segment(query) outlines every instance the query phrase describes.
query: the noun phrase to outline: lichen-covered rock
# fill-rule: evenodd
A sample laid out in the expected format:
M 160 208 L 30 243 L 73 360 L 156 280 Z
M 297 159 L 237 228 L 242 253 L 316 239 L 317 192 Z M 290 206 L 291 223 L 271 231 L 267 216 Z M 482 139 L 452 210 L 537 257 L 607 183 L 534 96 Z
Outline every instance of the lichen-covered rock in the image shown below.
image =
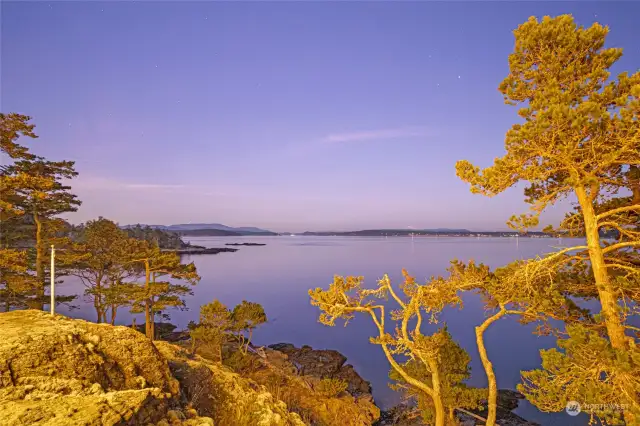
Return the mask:
M 158 424 L 192 426 L 213 426 L 213 419 L 193 415 L 182 415 L 183 408 L 179 402 L 180 385 L 172 375 L 166 360 L 149 340 L 139 333 L 129 328 L 95 324 L 80 320 L 74 320 L 61 316 L 54 317 L 44 312 L 31 310 L 0 313 L 0 327 L 2 338 L 0 342 L 0 426 L 26 425 L 68 426 L 77 425 L 98 426 Z
M 204 415 L 213 418 L 215 423 L 220 425 L 257 426 L 301 426 L 305 424 L 297 414 L 289 412 L 285 403 L 277 399 L 263 387 L 229 370 L 218 363 L 212 362 L 198 356 L 191 356 L 182 348 L 163 341 L 156 341 L 155 345 L 168 361 L 173 375 L 179 380 L 184 402 L 194 407 L 200 415 Z
M 26 310 L 3 313 L 0 317 L 0 328 L 2 335 L 0 342 L 0 387 L 14 386 L 24 379 L 36 378 L 75 379 L 87 387 L 97 383 L 106 391 L 137 389 L 148 387 L 156 387 L 166 392 L 174 394 L 178 391 L 178 382 L 172 377 L 166 362 L 152 344 L 141 334 L 127 327 L 115 327 L 105 324 L 96 324 L 80 320 L 72 320 L 63 316 L 52 316 L 42 311 Z
M 157 388 L 117 391 L 95 395 L 57 395 L 44 399 L 38 397 L 12 401 L 0 400 L 0 425 L 38 425 L 65 426 L 88 425 L 92 426 L 115 425 L 138 425 L 158 422 L 162 420 L 169 404 L 166 394 Z

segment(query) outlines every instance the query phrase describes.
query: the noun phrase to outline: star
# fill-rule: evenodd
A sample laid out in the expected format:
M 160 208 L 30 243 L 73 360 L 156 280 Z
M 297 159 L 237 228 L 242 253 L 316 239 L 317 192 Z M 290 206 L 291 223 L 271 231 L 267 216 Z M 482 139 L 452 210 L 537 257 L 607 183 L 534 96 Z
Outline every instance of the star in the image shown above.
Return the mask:
M 158 65 L 155 65 L 155 68 L 158 68 Z
M 458 75 L 458 79 L 461 79 L 461 77 L 462 76 Z

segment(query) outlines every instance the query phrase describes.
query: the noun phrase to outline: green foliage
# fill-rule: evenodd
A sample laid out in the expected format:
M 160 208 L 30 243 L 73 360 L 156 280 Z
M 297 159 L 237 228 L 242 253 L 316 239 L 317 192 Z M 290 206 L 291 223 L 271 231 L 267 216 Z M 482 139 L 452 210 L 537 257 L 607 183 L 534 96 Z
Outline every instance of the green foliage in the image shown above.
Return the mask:
M 250 344 L 253 330 L 259 326 L 267 322 L 267 317 L 262 306 L 257 303 L 250 302 L 243 300 L 240 304 L 235 306 L 232 312 L 233 331 L 239 335 L 244 345 L 244 352 L 246 353 Z M 249 335 L 245 337 L 244 333 Z
M 249 374 L 255 371 L 261 364 L 256 356 L 246 353 L 242 351 L 232 351 L 229 355 L 224 357 L 223 362 L 224 365 L 230 368 L 235 372 L 241 374 Z
M 216 299 L 212 302 L 201 306 L 199 322 L 196 326 L 191 328 L 190 333 L 192 344 L 192 352 L 195 353 L 199 345 L 206 345 L 216 348 L 217 354 L 220 362 L 222 362 L 222 345 L 225 341 L 227 333 L 232 329 L 233 324 L 231 316 L 231 311 L 223 304 Z
M 587 413 L 609 424 L 621 424 L 623 410 L 638 416 L 640 411 L 635 399 L 640 392 L 640 353 L 639 349 L 621 351 L 614 349 L 608 341 L 597 333 L 578 325 L 567 326 L 568 336 L 557 342 L 559 349 L 541 350 L 542 362 L 542 369 L 522 372 L 524 383 L 518 386 L 518 390 L 524 394 L 528 400 L 541 410 L 551 412 L 564 410 L 568 401 L 578 401 Z
M 28 273 L 27 252 L 9 249 L 0 249 L 0 304 L 4 305 L 4 310 L 8 312 L 12 308 L 25 308 L 32 304 L 32 299 L 35 297 L 37 286 L 33 276 Z
M 324 397 L 331 398 L 338 396 L 341 393 L 346 391 L 348 387 L 348 383 L 344 380 L 333 378 L 325 378 L 320 380 L 318 384 L 314 388 L 314 390 Z
M 452 338 L 445 326 L 429 338 L 434 340 L 435 345 L 439 348 L 437 361 L 442 389 L 442 398 L 446 411 L 458 408 L 475 409 L 482 409 L 481 402 L 487 399 L 487 389 L 480 389 L 467 386 L 464 382 L 471 377 L 470 358 L 466 351 L 459 346 Z M 396 370 L 391 369 L 389 376 L 395 383 L 389 386 L 395 390 L 403 390 L 406 396 L 410 398 L 415 398 L 421 411 L 421 415 L 425 424 L 432 424 L 435 420 L 433 402 L 429 395 L 408 384 Z M 423 363 L 412 359 L 403 364 L 404 370 L 411 376 L 433 387 L 431 370 Z

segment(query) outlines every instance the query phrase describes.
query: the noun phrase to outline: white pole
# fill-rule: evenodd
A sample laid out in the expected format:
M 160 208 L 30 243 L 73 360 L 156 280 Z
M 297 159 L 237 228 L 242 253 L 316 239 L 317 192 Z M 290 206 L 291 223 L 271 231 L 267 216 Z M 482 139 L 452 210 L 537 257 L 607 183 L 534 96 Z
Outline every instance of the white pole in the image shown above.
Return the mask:
M 51 315 L 55 315 L 55 249 L 54 245 L 51 245 L 51 256 L 50 280 L 50 285 L 51 305 Z

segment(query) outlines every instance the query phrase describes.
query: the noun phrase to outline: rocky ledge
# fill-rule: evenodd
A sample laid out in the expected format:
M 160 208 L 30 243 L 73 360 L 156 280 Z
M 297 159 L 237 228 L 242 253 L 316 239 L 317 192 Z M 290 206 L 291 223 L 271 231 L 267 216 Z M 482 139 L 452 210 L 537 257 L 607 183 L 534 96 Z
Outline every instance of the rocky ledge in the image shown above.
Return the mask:
M 345 364 L 347 359 L 344 355 L 334 350 L 315 350 L 311 347 L 306 345 L 298 348 L 291 344 L 287 343 L 280 343 L 267 346 L 271 349 L 276 350 L 287 355 L 288 360 L 296 369 L 298 375 L 307 375 L 319 378 L 330 378 L 344 380 L 348 385 L 347 392 L 356 397 L 371 396 L 372 389 L 370 383 L 366 381 L 357 373 L 352 365 Z
M 2 336 L 0 343 L 0 424 L 4 426 L 31 425 L 64 426 L 86 425 L 91 426 L 138 425 L 175 426 L 237 425 L 304 426 L 300 416 L 289 411 L 285 403 L 277 399 L 263 387 L 230 371 L 226 368 L 197 356 L 190 356 L 180 347 L 164 342 L 153 343 L 131 328 L 97 324 L 32 310 L 0 313 Z

